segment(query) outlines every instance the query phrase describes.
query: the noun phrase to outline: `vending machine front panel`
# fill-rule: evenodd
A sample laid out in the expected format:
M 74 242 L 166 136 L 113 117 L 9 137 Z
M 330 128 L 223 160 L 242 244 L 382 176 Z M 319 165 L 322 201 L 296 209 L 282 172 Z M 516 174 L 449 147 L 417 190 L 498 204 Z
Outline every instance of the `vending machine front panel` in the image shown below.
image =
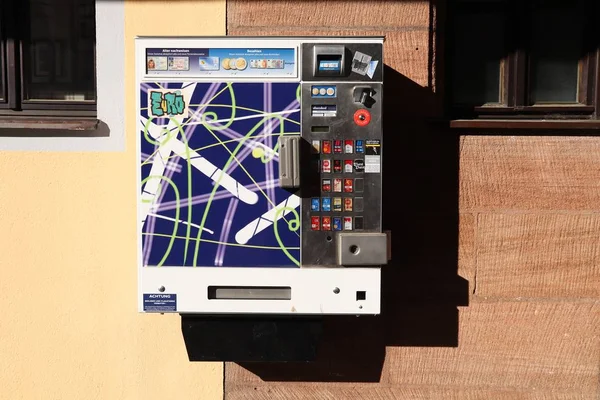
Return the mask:
M 381 187 L 382 38 L 140 38 L 136 39 L 138 159 L 139 311 L 213 314 L 242 313 L 307 314 L 379 314 L 380 267 L 387 259 L 386 238 L 381 232 Z

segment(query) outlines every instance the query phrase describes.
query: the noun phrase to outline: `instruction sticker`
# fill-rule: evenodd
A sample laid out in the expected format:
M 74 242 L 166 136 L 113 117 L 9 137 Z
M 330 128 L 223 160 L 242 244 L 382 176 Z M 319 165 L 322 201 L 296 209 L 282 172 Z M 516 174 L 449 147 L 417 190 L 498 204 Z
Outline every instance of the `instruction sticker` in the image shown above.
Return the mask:
M 162 294 L 143 294 L 143 308 L 145 312 L 177 312 L 177 294 Z
M 381 141 L 372 139 L 373 140 L 365 140 L 365 173 L 381 173 Z
M 352 71 L 357 73 L 363 76 L 367 74 L 372 58 L 371 56 L 358 51 L 354 55 L 352 62 Z
M 207 76 L 224 78 L 229 77 L 250 78 L 297 77 L 296 48 L 243 48 L 150 48 L 146 49 L 146 74 L 151 75 L 171 75 L 193 77 L 203 77 Z M 327 96 L 327 87 L 324 92 Z
M 369 64 L 369 66 L 367 72 L 367 76 L 372 79 L 375 73 L 378 63 L 378 61 L 371 61 Z

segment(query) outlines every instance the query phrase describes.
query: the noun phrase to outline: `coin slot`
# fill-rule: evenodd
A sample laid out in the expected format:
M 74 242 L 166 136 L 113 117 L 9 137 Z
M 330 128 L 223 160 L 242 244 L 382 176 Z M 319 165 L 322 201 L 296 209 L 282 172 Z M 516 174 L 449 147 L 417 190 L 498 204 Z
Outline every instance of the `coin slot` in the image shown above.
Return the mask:
M 330 129 L 329 126 L 311 126 L 311 132 L 314 133 L 329 133 Z

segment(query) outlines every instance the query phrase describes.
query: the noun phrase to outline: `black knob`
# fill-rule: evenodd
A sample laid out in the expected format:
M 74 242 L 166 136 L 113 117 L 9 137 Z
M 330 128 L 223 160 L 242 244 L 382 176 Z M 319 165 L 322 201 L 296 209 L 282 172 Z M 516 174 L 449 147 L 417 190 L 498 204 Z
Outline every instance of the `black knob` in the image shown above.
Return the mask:
M 375 95 L 375 91 L 371 88 L 359 87 L 360 88 L 355 88 L 354 93 L 354 98 L 355 102 L 360 103 L 366 107 L 371 108 L 375 102 L 375 99 L 372 97 Z

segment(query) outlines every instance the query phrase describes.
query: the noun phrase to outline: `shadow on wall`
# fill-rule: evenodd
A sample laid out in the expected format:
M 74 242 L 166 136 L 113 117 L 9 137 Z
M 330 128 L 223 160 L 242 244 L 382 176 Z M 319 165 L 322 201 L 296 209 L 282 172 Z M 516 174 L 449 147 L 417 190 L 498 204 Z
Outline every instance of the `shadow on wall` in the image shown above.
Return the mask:
M 469 283 L 458 275 L 458 198 L 459 138 L 443 126 L 430 121 L 440 116 L 443 107 L 441 51 L 436 52 L 436 65 L 433 65 L 434 48 L 443 49 L 441 26 L 435 28 L 430 30 L 429 87 L 424 88 L 386 65 L 384 73 L 384 138 L 383 179 L 384 183 L 383 204 L 383 229 L 392 231 L 392 260 L 382 269 L 382 315 L 373 317 L 325 317 L 323 337 L 320 342 L 316 361 L 307 363 L 238 363 L 266 381 L 376 382 L 380 380 L 387 346 L 458 347 L 458 306 L 468 306 Z M 431 5 L 430 20 L 433 27 L 435 3 Z M 432 90 L 434 66 L 437 91 Z
M 418 117 L 420 110 L 435 108 L 436 95 L 389 68 L 385 72 L 384 144 L 385 142 L 383 217 L 384 229 L 392 231 L 392 260 L 382 270 L 382 314 L 376 317 L 334 316 L 325 318 L 323 336 L 319 345 L 317 360 L 309 363 L 239 363 L 245 368 L 267 381 L 379 382 L 387 346 L 421 346 L 454 347 L 458 345 L 458 306 L 468 306 L 468 282 L 457 275 L 458 242 L 458 138 L 442 128 L 438 129 Z

